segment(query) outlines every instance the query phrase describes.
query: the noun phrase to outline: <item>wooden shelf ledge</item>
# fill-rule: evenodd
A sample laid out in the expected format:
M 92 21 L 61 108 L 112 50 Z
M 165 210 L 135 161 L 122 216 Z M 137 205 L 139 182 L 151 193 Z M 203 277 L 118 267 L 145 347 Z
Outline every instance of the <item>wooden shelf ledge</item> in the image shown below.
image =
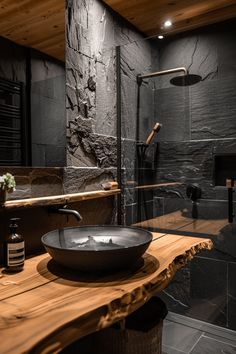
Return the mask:
M 116 189 L 107 191 L 102 190 L 83 192 L 79 193 L 67 194 L 52 196 L 41 197 L 33 198 L 22 199 L 7 201 L 1 205 L 0 210 L 6 210 L 24 208 L 28 208 L 42 206 L 62 204 L 66 204 L 74 202 L 83 201 L 92 199 L 103 198 L 119 194 L 121 189 Z
M 135 187 L 135 189 L 153 189 L 165 187 L 177 187 L 182 185 L 185 183 L 179 182 L 167 182 L 163 183 L 156 184 L 144 185 L 140 185 Z

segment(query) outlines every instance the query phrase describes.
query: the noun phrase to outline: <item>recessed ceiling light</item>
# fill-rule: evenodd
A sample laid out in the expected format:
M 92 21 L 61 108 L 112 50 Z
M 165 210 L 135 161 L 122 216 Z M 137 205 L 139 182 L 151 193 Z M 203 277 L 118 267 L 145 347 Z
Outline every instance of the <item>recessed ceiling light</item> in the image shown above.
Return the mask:
M 165 37 L 162 35 L 158 35 L 158 39 L 163 39 Z
M 171 20 L 166 20 L 164 23 L 164 27 L 166 28 L 172 26 L 172 24 Z

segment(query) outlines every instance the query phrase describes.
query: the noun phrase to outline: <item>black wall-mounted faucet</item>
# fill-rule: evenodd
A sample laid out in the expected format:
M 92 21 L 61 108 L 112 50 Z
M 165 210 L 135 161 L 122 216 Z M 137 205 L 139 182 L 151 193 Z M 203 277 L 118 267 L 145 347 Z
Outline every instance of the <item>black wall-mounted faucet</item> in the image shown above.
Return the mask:
M 77 210 L 69 209 L 67 209 L 67 205 L 63 205 L 65 206 L 52 206 L 48 207 L 49 214 L 50 213 L 54 213 L 68 215 L 72 215 L 78 220 L 76 221 L 80 221 L 82 220 L 82 216 L 80 214 Z

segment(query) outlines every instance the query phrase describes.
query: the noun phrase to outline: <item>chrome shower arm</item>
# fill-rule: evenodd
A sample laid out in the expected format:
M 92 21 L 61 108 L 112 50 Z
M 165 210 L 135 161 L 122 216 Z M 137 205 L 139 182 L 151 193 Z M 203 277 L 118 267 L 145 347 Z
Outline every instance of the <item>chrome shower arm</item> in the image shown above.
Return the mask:
M 188 74 L 188 70 L 184 67 L 179 67 L 177 68 L 176 68 L 160 71 L 147 74 L 143 75 L 138 75 L 137 78 L 138 82 L 142 82 L 142 80 L 146 78 L 150 78 L 164 75 L 169 74 L 175 73 L 178 72 L 182 72 L 186 75 Z

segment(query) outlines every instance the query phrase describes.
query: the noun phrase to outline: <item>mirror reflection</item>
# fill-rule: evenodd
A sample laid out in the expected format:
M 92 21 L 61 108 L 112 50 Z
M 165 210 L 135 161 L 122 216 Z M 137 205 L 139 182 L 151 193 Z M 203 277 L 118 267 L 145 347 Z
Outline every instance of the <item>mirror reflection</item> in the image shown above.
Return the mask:
M 24 3 L 20 8 L 18 1 L 14 0 L 1 9 L 0 22 L 0 150 L 0 166 L 34 166 L 38 167 L 65 166 L 66 150 L 65 86 L 64 39 L 64 26 L 65 20 L 64 1 L 60 1 L 52 7 L 49 0 L 46 8 L 39 2 Z

